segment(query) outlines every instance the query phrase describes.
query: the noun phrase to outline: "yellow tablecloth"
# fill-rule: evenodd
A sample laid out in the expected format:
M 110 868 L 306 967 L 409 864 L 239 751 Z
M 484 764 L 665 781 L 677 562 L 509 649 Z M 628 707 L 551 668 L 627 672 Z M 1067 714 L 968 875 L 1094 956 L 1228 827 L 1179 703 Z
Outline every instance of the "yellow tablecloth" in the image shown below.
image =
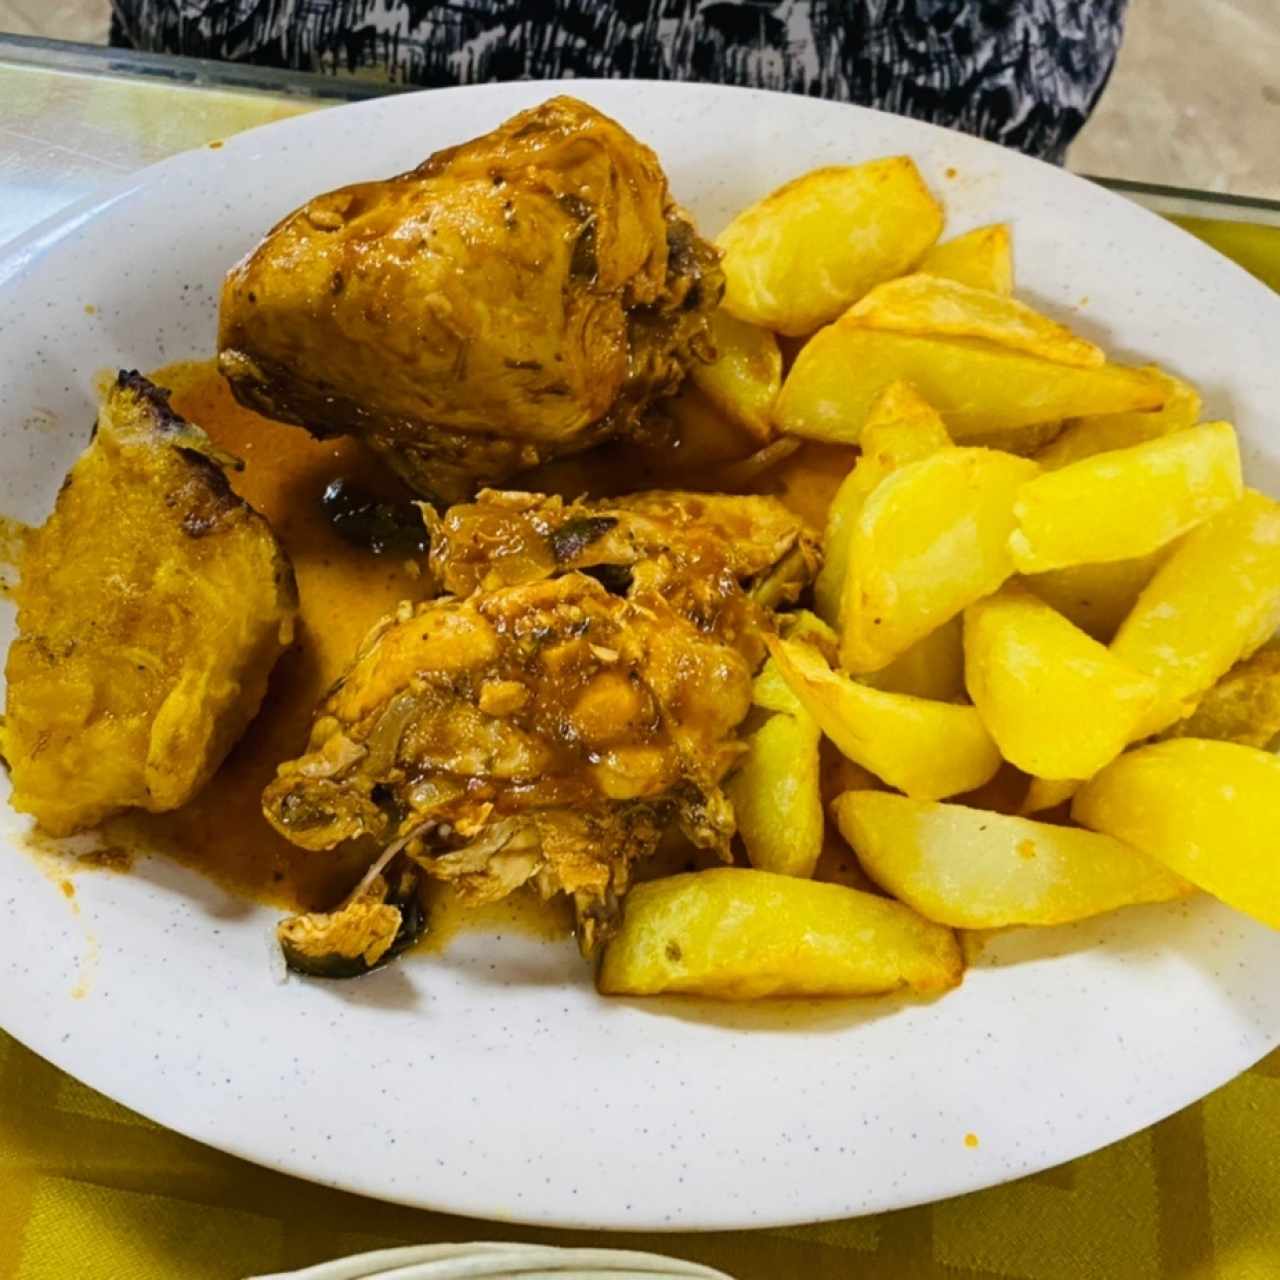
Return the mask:
M 744 1280 L 980 1280 L 1277 1280 L 1280 1267 L 1280 1053 L 1203 1101 L 1149 1130 L 1055 1171 L 931 1206 L 842 1222 L 785 1230 L 665 1236 L 609 1236 L 516 1228 L 380 1204 L 268 1172 L 163 1130 L 71 1079 L 6 1037 L 0 1041 L 0 1277 L 24 1280 L 224 1280 L 394 1244 L 492 1239 L 646 1248 L 712 1264 Z
M 1150 1130 L 1055 1171 L 936 1205 L 850 1221 L 777 1231 L 603 1238 L 603 1243 L 665 1252 L 717 1266 L 742 1280 L 830 1280 L 858 1277 L 894 1280 L 1280 1280 L 1280 1053 L 1218 1092 Z M 0 1280 L 222 1280 L 400 1243 L 500 1239 L 569 1244 L 602 1243 L 601 1235 L 515 1228 L 384 1205 L 267 1172 L 159 1128 L 59 1072 L 0 1033 Z M 160 96 L 172 105 L 174 89 L 91 78 L 48 78 L 10 70 L 3 84 L 24 89 L 11 97 L 48 130 L 89 122 L 124 149 L 112 167 L 125 168 L 305 105 L 182 90 L 186 111 L 154 110 Z M 1280 289 L 1280 229 L 1181 217 L 1184 226 Z M 136 121 L 165 122 L 169 131 L 148 150 Z

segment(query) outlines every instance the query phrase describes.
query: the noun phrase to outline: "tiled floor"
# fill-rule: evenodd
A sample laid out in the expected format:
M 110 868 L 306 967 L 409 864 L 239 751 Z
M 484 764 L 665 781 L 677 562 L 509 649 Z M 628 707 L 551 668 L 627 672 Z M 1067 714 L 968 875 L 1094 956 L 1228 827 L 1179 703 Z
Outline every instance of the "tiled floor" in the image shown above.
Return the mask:
M 1097 174 L 1280 199 L 1280 0 L 1131 0 L 1126 44 L 1103 101 L 1071 153 L 1071 167 Z M 0 0 L 0 30 L 101 43 L 106 39 L 107 0 Z

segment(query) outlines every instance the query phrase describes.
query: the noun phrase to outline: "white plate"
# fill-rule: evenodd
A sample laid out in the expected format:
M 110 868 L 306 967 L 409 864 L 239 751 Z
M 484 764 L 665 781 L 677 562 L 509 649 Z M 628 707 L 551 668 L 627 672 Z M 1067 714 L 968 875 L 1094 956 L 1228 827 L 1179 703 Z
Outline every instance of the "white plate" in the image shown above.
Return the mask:
M 1124 912 L 1078 927 L 1008 934 L 990 946 L 961 989 L 930 1005 L 897 1000 L 761 1008 L 598 999 L 572 946 L 464 934 L 443 955 L 414 959 L 355 984 L 274 983 L 266 938 L 274 913 L 244 904 L 161 858 L 142 863 L 131 876 L 81 876 L 76 919 L 51 879 L 16 848 L 0 865 L 0 1024 L 63 1069 L 165 1125 L 270 1167 L 375 1196 L 495 1219 L 633 1229 L 749 1227 L 860 1214 L 956 1194 L 1068 1160 L 1157 1120 L 1228 1080 L 1280 1043 L 1280 936 L 1208 900 Z M 1234 266 L 1160 219 L 1065 173 L 980 142 L 894 117 L 798 97 L 696 86 L 600 82 L 572 86 L 658 148 L 676 192 L 711 233 L 747 201 L 812 166 L 909 151 L 946 201 L 953 231 L 1001 217 L 1014 222 L 1020 291 L 1128 358 L 1159 358 L 1203 387 L 1209 412 L 1239 424 L 1252 482 L 1280 493 L 1278 299 Z M 317 191 L 395 172 L 563 88 L 528 83 L 395 97 L 278 123 L 163 163 L 26 236 L 0 259 L 0 512 L 41 519 L 93 416 L 91 375 L 103 366 L 146 367 L 211 352 L 220 276 L 280 216 Z M 24 825 L 0 805 L 0 837 L 17 844 Z

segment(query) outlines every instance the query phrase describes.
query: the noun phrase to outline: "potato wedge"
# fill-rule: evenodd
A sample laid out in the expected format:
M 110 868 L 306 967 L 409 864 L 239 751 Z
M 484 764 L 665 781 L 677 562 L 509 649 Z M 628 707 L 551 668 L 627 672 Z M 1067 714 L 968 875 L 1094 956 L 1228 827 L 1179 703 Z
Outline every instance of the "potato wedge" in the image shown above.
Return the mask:
M 1019 492 L 1014 508 L 1018 526 L 1010 540 L 1010 550 L 1020 573 L 1035 573 L 1076 564 L 1109 562 L 1147 555 L 1238 500 L 1243 490 L 1239 450 L 1234 428 L 1224 421 L 1190 428 L 1143 444 L 1100 454 L 1038 477 Z
M 748 752 L 725 786 L 751 865 L 761 870 L 807 878 L 812 876 L 823 846 L 825 822 L 819 786 L 819 746 L 822 734 L 816 722 L 802 707 L 794 714 L 774 714 L 747 738 Z
M 823 565 L 814 584 L 816 612 L 831 624 L 837 626 L 853 531 L 866 499 L 885 476 L 896 468 L 950 446 L 950 441 L 939 415 L 907 383 L 894 383 L 885 388 L 874 402 L 862 440 L 863 453 L 839 487 L 828 512 L 823 549 Z
M 1007 584 L 1001 591 L 968 607 L 964 615 L 965 681 L 970 697 L 1005 759 L 1030 775 L 1049 780 L 1087 779 L 1122 752 L 1149 715 L 1161 691 L 1157 681 L 1127 665 L 1025 588 Z
M 1186 737 L 1229 741 L 1260 748 L 1268 748 L 1280 735 L 1280 645 L 1272 644 L 1234 667 L 1207 692 L 1192 715 L 1165 730 L 1165 738 Z
M 973 436 L 1094 414 L 1128 412 L 1161 407 L 1168 392 L 1148 371 L 1110 364 L 1086 370 L 966 339 L 934 338 L 882 331 L 840 322 L 821 330 L 803 347 L 786 378 L 774 409 L 774 423 L 783 431 L 816 439 L 849 444 L 857 443 L 876 394 L 892 381 L 907 380 L 939 411 L 950 435 L 960 443 Z
M 964 963 L 953 932 L 923 919 L 900 903 L 844 886 L 737 868 L 718 868 L 641 883 L 628 893 L 621 930 L 606 947 L 597 979 L 603 995 L 650 995 L 667 992 L 743 1000 L 771 996 L 846 996 L 884 993 L 904 987 L 932 994 L 958 985 Z
M 1138 598 L 1177 543 L 1136 558 L 1097 564 L 1079 564 L 1022 577 L 1020 581 L 1043 600 L 1096 640 L 1109 643 L 1135 605 Z
M 863 791 L 839 796 L 831 806 L 838 828 L 856 852 L 863 867 L 876 883 L 929 919 L 958 928 L 995 928 L 1017 925 L 1054 925 L 1082 919 L 1127 905 L 1171 900 L 1187 895 L 1191 886 L 1157 861 L 1116 839 L 1095 833 L 952 804 L 926 803 L 883 792 Z
M 782 355 L 776 337 L 770 330 L 739 320 L 721 308 L 710 316 L 709 335 L 716 348 L 718 359 L 708 364 L 694 362 L 690 372 L 690 379 L 718 409 L 743 428 L 759 443 L 766 443 L 773 434 L 771 412 L 782 382 Z
M 1011 295 L 1014 287 L 1012 241 L 1009 224 L 997 223 L 980 227 L 933 246 L 925 255 L 918 268 L 920 272 L 955 280 L 967 285 L 1005 295 Z
M 874 690 L 833 671 L 814 648 L 800 643 L 770 638 L 767 643 L 780 671 L 802 703 L 841 752 L 895 788 L 919 798 L 937 799 L 971 790 L 990 780 L 1001 764 L 999 753 L 974 708 Z
M 1166 401 L 1161 409 L 1148 412 L 1115 414 L 1076 419 L 1066 424 L 1059 435 L 1035 454 L 1036 460 L 1047 470 L 1057 469 L 1099 453 L 1143 443 L 1195 425 L 1200 421 L 1201 399 L 1195 387 L 1153 365 L 1146 370 L 1163 385 L 1166 391 Z
M 793 180 L 738 214 L 718 237 L 726 283 L 723 307 L 740 319 L 789 336 L 805 336 L 836 317 L 871 288 L 910 269 L 936 240 L 943 226 L 943 211 L 910 158 L 898 155 L 858 165 L 820 168 Z
M 808 714 L 783 676 L 774 658 L 769 656 L 754 680 L 752 688 L 752 702 L 754 706 L 789 715 Z M 812 645 L 828 662 L 835 662 L 838 640 L 836 633 L 818 616 L 806 609 L 779 616 L 779 629 L 784 638 Z
M 962 616 L 958 615 L 917 642 L 881 670 L 858 677 L 860 682 L 881 690 L 944 702 L 962 699 L 965 693 Z
M 1055 809 L 1072 799 L 1083 783 L 1079 780 L 1066 779 L 1052 780 L 1032 778 L 1020 809 L 1022 814 L 1033 814 Z
M 853 536 L 842 604 L 841 664 L 850 672 L 865 673 L 880 670 L 973 602 L 998 588 L 1014 570 L 1008 547 L 1015 495 L 1039 472 L 1035 462 L 999 452 L 969 448 L 951 448 L 897 470 L 877 487 L 862 509 Z
M 911 384 L 900 381 L 888 384 L 874 397 L 861 440 L 862 452 L 885 473 L 949 447 L 952 442 L 940 415 Z
M 1055 362 L 1082 368 L 1098 368 L 1106 362 L 1102 349 L 1014 298 L 930 274 L 917 273 L 893 279 L 874 288 L 848 310 L 841 319 L 841 324 L 856 324 L 878 330 L 926 336 L 974 339 Z
M 1190 533 L 1168 557 L 1144 591 L 1112 642 L 1111 651 L 1125 663 L 1155 677 L 1162 685 L 1162 698 L 1143 730 L 1154 734 L 1192 713 L 1200 699 L 1235 663 L 1255 652 L 1280 626 L 1280 504 L 1250 489 L 1238 503 Z
M 977 447 L 992 448 L 1027 457 L 1037 457 L 1039 451 L 1057 437 L 1063 429 L 1063 422 L 1053 421 L 1024 427 L 976 433 L 966 439 L 965 443 Z
M 1078 823 L 1129 843 L 1221 900 L 1275 928 L 1280 928 L 1280 758 L 1255 748 L 1227 742 L 1183 738 L 1150 745 L 1125 754 L 1085 785 L 1073 801 L 1072 816 Z

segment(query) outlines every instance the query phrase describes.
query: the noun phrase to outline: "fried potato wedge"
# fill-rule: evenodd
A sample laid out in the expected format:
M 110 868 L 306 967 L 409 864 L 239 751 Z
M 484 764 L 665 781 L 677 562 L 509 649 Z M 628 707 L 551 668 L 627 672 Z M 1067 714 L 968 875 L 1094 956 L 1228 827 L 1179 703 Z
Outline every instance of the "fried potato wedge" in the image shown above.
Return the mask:
M 1110 562 L 1148 555 L 1239 499 L 1243 490 L 1240 456 L 1234 427 L 1221 422 L 1192 427 L 1140 445 L 1099 454 L 1038 477 L 1019 492 L 1014 508 L 1018 526 L 1010 540 L 1010 550 L 1020 573 L 1035 573 L 1076 564 Z
M 842 753 L 899 791 L 923 799 L 936 799 L 976 789 L 992 777 L 1002 763 L 998 750 L 974 708 L 875 690 L 831 670 L 818 651 L 802 643 L 768 639 L 771 654 L 796 696 Z
M 1111 644 L 1112 652 L 1125 663 L 1154 677 L 1161 683 L 1162 698 L 1143 730 L 1154 734 L 1192 713 L 1201 698 L 1234 665 L 1260 648 L 1280 626 L 1280 504 L 1250 489 L 1241 501 L 1191 532 L 1171 553 L 1142 593 Z
M 1011 296 L 1014 285 L 1012 237 L 1008 224 L 997 223 L 980 227 L 933 246 L 925 255 L 917 269 L 921 272 L 958 281 L 969 286 Z
M 6 664 L 7 699 L 1 744 L 12 775 L 12 804 L 52 835 L 66 835 L 127 807 L 163 812 L 178 807 L 203 787 L 259 708 L 273 664 L 291 641 L 298 600 L 292 568 L 266 521 L 232 492 L 223 470 L 228 461 L 202 431 L 171 411 L 166 393 L 137 374 L 122 373 L 105 396 L 92 442 L 72 467 L 48 521 L 27 539 L 17 588 L 18 630 Z
M 1133 738 L 1156 703 L 1161 688 L 1155 679 L 1132 668 L 1025 588 L 1007 584 L 1001 591 L 968 607 L 964 615 L 965 681 L 970 697 L 1005 759 L 1030 775 L 1049 780 L 1088 778 L 1116 757 Z
M 974 929 L 1024 925 L 1055 925 L 1089 917 L 1123 906 L 1176 899 L 1190 892 L 1190 885 L 1159 862 L 1118 840 L 1091 832 L 953 804 L 925 803 L 881 791 L 850 792 L 834 800 L 832 810 L 840 831 L 855 850 L 864 869 L 876 883 L 927 918 L 952 927 Z
M 822 734 L 815 720 L 801 706 L 793 713 L 774 714 L 747 737 L 747 754 L 725 785 L 751 865 L 760 870 L 807 878 L 812 876 L 823 846 L 825 822 L 819 783 L 819 747 Z
M 950 446 L 952 442 L 940 415 L 911 384 L 899 381 L 889 384 L 879 392 L 873 401 L 861 441 L 863 452 L 886 473 Z
M 1025 576 L 1019 580 L 1039 597 L 1096 640 L 1108 644 L 1136 603 L 1138 598 L 1172 550 L 1170 545 L 1139 557 L 1103 563 L 1081 564 Z
M 991 448 L 1028 457 L 1037 457 L 1039 451 L 1058 436 L 1064 427 L 1060 420 L 1035 424 L 1031 426 L 976 433 L 966 439 L 965 443 L 972 446 Z
M 1016 494 L 1040 471 L 1034 462 L 996 451 L 956 447 L 899 468 L 878 486 L 862 509 L 853 536 L 842 604 L 841 664 L 853 673 L 878 671 L 978 599 L 997 589 L 1014 571 L 1008 546 Z
M 1193 713 L 1166 730 L 1164 737 L 1186 737 L 1229 741 L 1260 748 L 1268 748 L 1280 735 L 1280 645 L 1272 644 L 1235 666 L 1207 692 Z
M 1163 408 L 1147 412 L 1125 413 L 1079 418 L 1065 424 L 1061 432 L 1033 456 L 1047 470 L 1054 470 L 1099 453 L 1140 444 L 1195 425 L 1200 421 L 1201 397 L 1191 384 L 1154 366 L 1147 366 L 1147 371 L 1165 387 L 1166 399 Z
M 1280 758 L 1252 747 L 1226 742 L 1182 738 L 1143 747 L 1125 754 L 1085 785 L 1073 801 L 1072 817 L 1082 825 L 1127 842 L 1226 903 L 1277 929 L 1280 923 Z
M 943 225 L 943 211 L 910 158 L 898 155 L 858 165 L 818 168 L 788 183 L 737 215 L 718 238 L 726 284 L 722 306 L 740 319 L 789 336 L 806 336 L 836 317 L 871 288 L 910 269 L 936 241 Z
M 878 330 L 926 336 L 975 339 L 1058 363 L 1084 368 L 1098 368 L 1106 362 L 1102 349 L 1013 297 L 930 274 L 917 273 L 896 278 L 874 288 L 848 310 L 841 319 L 841 324 L 856 324 Z
M 881 670 L 858 677 L 860 682 L 881 690 L 944 702 L 954 701 L 965 696 L 963 629 L 962 616 L 958 615 L 917 642 Z
M 733 419 L 704 391 L 691 381 L 686 381 L 676 395 L 662 402 L 660 411 L 676 427 L 677 447 L 652 450 L 654 469 L 665 477 L 700 476 L 711 468 L 740 461 L 759 447 L 759 439 L 752 429 Z M 574 458 L 550 465 L 563 469 L 572 465 Z
M 712 403 L 760 443 L 768 442 L 773 433 L 771 412 L 782 382 L 782 357 L 776 336 L 770 330 L 739 320 L 723 309 L 712 313 L 709 320 L 709 336 L 717 351 L 717 358 L 711 363 L 694 362 L 690 372 L 690 379 Z
M 969 339 L 928 337 L 877 330 L 843 320 L 819 331 L 802 349 L 784 381 L 774 409 L 774 423 L 785 432 L 836 443 L 857 444 L 875 396 L 891 381 L 906 380 L 939 412 L 952 438 L 961 443 L 975 436 L 1095 414 L 1128 412 L 1160 408 L 1167 394 L 1164 384 L 1145 370 L 1110 364 L 1086 370 Z
M 807 610 L 799 610 L 779 616 L 779 631 L 785 639 L 812 645 L 830 664 L 836 661 L 838 639 L 834 630 L 815 614 Z M 803 707 L 780 670 L 777 661 L 770 655 L 753 681 L 752 692 L 752 705 L 771 711 L 793 715 L 803 713 Z
M 862 441 L 862 454 L 839 487 L 829 509 L 823 543 L 823 565 L 814 584 L 816 612 L 833 625 L 837 625 L 853 532 L 865 501 L 884 477 L 901 466 L 950 446 L 951 442 L 939 415 L 908 383 L 892 383 L 880 393 L 873 404 Z
M 638 884 L 627 896 L 621 929 L 604 950 L 597 987 L 605 995 L 692 994 L 738 1000 L 775 996 L 844 996 L 886 993 L 904 987 L 926 994 L 956 987 L 963 974 L 963 959 L 954 933 L 926 920 L 898 902 L 839 885 L 737 868 L 717 868 Z
M 1082 780 L 1063 779 L 1055 780 L 1032 778 L 1020 809 L 1022 814 L 1034 814 L 1058 808 L 1072 799 L 1082 784 Z

